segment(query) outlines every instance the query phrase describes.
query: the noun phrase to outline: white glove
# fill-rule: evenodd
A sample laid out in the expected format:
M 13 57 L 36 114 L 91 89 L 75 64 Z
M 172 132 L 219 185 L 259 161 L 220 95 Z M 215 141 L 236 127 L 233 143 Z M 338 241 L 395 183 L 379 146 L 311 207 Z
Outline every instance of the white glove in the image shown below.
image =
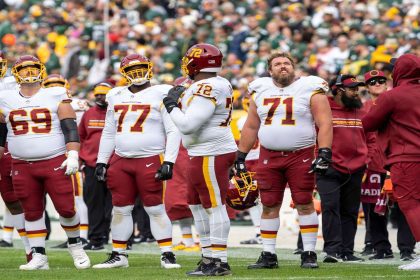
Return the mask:
M 79 167 L 79 159 L 78 152 L 73 150 L 71 150 L 67 152 L 67 159 L 62 163 L 60 168 L 63 169 L 66 167 L 65 175 L 72 175 L 76 173 L 78 171 Z

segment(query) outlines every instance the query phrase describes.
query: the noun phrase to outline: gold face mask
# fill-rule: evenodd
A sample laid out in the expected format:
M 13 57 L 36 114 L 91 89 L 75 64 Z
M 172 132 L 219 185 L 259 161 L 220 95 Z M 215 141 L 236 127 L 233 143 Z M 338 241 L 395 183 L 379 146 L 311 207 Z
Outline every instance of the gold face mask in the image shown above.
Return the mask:
M 46 73 L 45 67 L 43 64 L 36 62 L 32 62 L 28 63 L 24 63 L 15 67 L 12 69 L 12 73 L 19 84 L 25 83 L 29 83 L 42 82 L 45 77 Z
M 5 76 L 7 69 L 7 60 L 5 59 L 0 58 L 0 78 L 3 78 Z
M 130 85 L 131 84 L 142 84 L 149 80 L 153 77 L 153 73 L 152 70 L 153 64 L 150 62 L 140 63 L 130 64 L 121 69 L 120 71 L 124 78 L 128 80 Z

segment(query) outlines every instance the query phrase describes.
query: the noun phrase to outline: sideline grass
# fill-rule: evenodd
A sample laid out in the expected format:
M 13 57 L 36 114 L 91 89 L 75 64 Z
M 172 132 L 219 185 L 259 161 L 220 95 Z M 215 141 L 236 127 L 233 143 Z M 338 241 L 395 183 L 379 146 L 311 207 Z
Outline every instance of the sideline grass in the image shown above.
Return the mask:
M 17 267 L 25 261 L 22 249 L 0 249 L 0 279 L 77 279 L 100 280 L 111 279 L 115 280 L 140 279 L 186 279 L 185 272 L 194 269 L 199 258 L 200 253 L 189 253 L 177 252 L 177 260 L 183 267 L 178 270 L 166 270 L 160 268 L 159 253 L 156 245 L 149 244 L 147 245 L 135 245 L 129 256 L 130 267 L 126 269 L 96 270 L 92 269 L 79 271 L 74 268 L 71 257 L 66 250 L 47 249 L 50 267 L 50 271 L 19 271 Z M 398 265 L 402 263 L 397 258 L 381 262 L 367 262 L 356 264 L 339 263 L 335 264 L 324 264 L 320 261 L 320 268 L 315 270 L 304 270 L 299 267 L 299 256 L 293 255 L 291 250 L 277 250 L 281 268 L 273 270 L 249 270 L 245 267 L 256 260 L 260 251 L 254 248 L 230 248 L 229 253 L 230 257 L 229 262 L 232 268 L 233 275 L 225 277 L 229 279 L 310 279 L 420 279 L 420 271 L 414 272 L 397 271 Z M 105 251 L 88 253 L 93 264 L 100 263 L 106 259 Z M 48 247 L 54 245 L 50 243 Z

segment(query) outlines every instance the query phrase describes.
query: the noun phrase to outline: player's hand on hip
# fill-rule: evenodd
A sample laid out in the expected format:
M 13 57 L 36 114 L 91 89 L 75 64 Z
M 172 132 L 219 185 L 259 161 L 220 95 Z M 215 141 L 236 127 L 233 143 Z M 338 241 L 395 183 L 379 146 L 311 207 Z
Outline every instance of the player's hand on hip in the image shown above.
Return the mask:
M 155 179 L 160 180 L 162 181 L 171 179 L 173 175 L 173 168 L 174 164 L 172 162 L 164 161 L 161 166 L 157 171 L 155 175 Z
M 107 164 L 103 163 L 97 163 L 95 169 L 94 175 L 97 181 L 101 182 L 105 182 L 106 181 L 107 169 Z
M 239 176 L 242 174 L 247 172 L 245 161 L 247 154 L 238 150 L 236 154 L 236 159 L 234 163 L 234 171 L 235 175 Z
M 181 95 L 185 90 L 186 88 L 182 86 L 175 86 L 169 90 L 168 94 L 163 100 L 163 102 L 168 113 L 169 113 L 176 107 L 178 107 L 178 101 Z
M 318 155 L 316 159 L 312 162 L 311 170 L 308 172 L 310 173 L 314 172 L 320 175 L 324 175 L 327 171 L 329 167 L 332 162 L 332 150 L 329 148 L 320 148 L 318 151 Z
M 79 168 L 79 159 L 78 152 L 73 150 L 71 150 L 67 152 L 67 159 L 62 163 L 60 168 L 62 169 L 66 168 L 65 175 L 75 175 Z

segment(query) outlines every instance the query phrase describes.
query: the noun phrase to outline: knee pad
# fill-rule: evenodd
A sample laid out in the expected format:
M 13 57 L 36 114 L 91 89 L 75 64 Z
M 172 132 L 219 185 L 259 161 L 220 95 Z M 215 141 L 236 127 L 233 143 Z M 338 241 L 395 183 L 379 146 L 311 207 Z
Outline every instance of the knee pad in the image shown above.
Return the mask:
M 42 218 L 44 212 L 42 211 L 29 211 L 24 213 L 25 219 L 26 221 L 30 221 L 31 222 L 36 221 Z
M 127 206 L 114 206 L 113 209 L 113 213 L 114 215 L 131 216 L 134 205 L 129 205 Z
M 146 207 L 146 205 L 144 208 L 146 212 L 147 212 L 150 217 L 155 216 L 160 216 L 166 213 L 165 208 L 163 204 L 158 204 L 160 205 Z

